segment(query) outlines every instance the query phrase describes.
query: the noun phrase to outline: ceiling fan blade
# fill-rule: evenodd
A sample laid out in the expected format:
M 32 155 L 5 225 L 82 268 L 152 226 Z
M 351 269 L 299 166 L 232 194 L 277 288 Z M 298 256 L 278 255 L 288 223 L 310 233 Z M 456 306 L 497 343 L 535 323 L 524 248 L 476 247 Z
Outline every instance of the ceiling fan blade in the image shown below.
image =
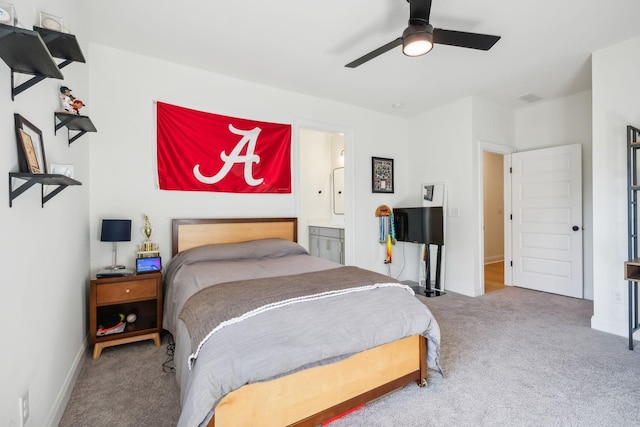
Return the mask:
M 355 68 L 396 47 L 402 44 L 402 38 L 400 37 L 378 48 L 373 51 L 368 53 L 361 57 L 344 66 L 350 68 Z
M 490 35 L 439 29 L 434 29 L 433 34 L 433 39 L 434 43 L 483 50 L 490 50 L 496 42 L 502 37 L 498 36 Z

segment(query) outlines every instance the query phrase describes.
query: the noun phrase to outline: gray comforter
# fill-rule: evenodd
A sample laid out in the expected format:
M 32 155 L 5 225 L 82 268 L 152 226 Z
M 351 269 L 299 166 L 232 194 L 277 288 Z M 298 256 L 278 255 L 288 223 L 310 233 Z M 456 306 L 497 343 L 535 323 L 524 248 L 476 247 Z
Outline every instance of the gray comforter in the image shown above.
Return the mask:
M 278 240 L 267 240 L 241 244 L 213 246 L 186 251 L 174 257 L 167 270 L 164 325 L 176 338 L 176 368 L 181 391 L 182 412 L 179 426 L 194 426 L 208 419 L 215 404 L 226 394 L 248 383 L 264 381 L 313 366 L 334 362 L 353 354 L 397 339 L 416 334 L 424 335 L 429 340 L 428 355 L 428 366 L 442 372 L 439 363 L 439 349 L 440 333 L 438 325 L 426 306 L 414 298 L 412 289 L 396 283 L 386 286 L 293 304 L 285 304 L 278 308 L 247 317 L 221 328 L 202 342 L 196 361 L 190 371 L 187 366 L 187 357 L 191 352 L 191 338 L 187 327 L 179 317 L 187 301 L 201 290 L 219 284 L 237 281 L 239 287 L 249 279 L 295 275 L 307 272 L 331 270 L 341 265 L 310 256 L 300 245 Z M 388 282 L 397 282 L 389 277 Z

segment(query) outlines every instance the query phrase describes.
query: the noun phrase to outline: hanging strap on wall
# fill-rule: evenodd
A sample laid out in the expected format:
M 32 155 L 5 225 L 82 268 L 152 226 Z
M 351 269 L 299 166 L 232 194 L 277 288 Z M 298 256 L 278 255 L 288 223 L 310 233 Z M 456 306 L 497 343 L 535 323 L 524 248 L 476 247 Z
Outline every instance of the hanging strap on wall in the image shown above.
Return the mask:
M 396 242 L 395 229 L 392 209 L 385 205 L 381 205 L 376 209 L 375 216 L 379 218 L 379 244 L 386 244 L 386 256 L 385 263 L 390 264 L 392 261 L 392 247 Z
M 395 226 L 394 215 L 392 211 L 389 217 L 390 227 L 390 234 L 391 242 L 394 246 L 395 245 L 397 241 L 396 238 Z
M 376 208 L 375 216 L 379 218 L 379 243 L 383 244 L 386 243 L 390 228 L 390 223 L 389 219 L 392 212 L 391 208 L 385 205 L 381 205 Z

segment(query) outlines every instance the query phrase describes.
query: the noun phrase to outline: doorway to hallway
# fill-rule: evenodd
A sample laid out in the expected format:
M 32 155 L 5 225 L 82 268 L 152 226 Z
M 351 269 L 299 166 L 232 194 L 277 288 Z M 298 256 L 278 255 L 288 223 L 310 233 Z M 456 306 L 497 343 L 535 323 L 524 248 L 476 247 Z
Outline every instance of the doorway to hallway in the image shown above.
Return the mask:
M 504 193 L 504 157 L 502 153 L 483 151 L 483 213 L 484 255 L 484 292 L 486 293 L 504 288 L 504 269 L 505 247 L 504 242 L 505 238 Z
M 504 289 L 505 286 L 504 281 L 504 261 L 500 261 L 496 262 L 485 264 L 484 269 L 484 289 L 485 293 L 492 292 L 498 290 Z

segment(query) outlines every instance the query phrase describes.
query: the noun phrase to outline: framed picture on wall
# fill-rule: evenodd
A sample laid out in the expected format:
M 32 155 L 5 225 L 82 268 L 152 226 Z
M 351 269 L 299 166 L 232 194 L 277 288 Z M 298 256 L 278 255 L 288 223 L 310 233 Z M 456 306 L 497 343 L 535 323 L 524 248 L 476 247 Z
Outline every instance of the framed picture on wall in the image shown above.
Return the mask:
M 429 201 L 433 201 L 433 199 L 434 185 L 424 185 L 424 200 Z
M 38 160 L 31 136 L 27 133 L 21 129 L 18 130 L 22 147 L 27 165 L 28 171 L 31 173 L 42 173 Z
M 15 123 L 15 127 L 18 149 L 19 171 L 25 173 L 32 173 L 36 174 L 47 173 L 45 153 L 44 148 L 42 134 L 41 130 L 19 114 L 14 114 Z
M 394 193 L 394 180 L 393 159 L 386 158 L 372 157 L 372 193 Z

